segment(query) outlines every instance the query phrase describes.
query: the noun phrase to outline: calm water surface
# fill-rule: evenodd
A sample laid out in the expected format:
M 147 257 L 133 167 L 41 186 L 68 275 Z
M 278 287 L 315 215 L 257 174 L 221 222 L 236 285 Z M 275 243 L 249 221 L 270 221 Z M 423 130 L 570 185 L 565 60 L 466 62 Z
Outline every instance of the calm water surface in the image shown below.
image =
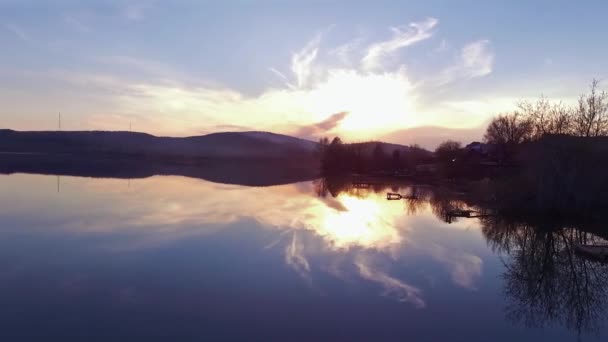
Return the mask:
M 0 176 L 0 341 L 77 341 L 224 340 L 318 340 L 429 341 L 462 340 L 471 341 L 606 340 L 606 266 L 574 256 L 570 249 L 573 238 L 598 238 L 572 229 L 542 235 L 528 226 L 492 225 L 478 219 L 461 219 L 449 224 L 440 219 L 441 201 L 386 201 L 386 189 L 349 189 L 345 191 L 326 191 L 322 180 L 267 187 L 243 187 L 181 177 L 159 176 L 143 179 L 101 179 L 17 174 Z

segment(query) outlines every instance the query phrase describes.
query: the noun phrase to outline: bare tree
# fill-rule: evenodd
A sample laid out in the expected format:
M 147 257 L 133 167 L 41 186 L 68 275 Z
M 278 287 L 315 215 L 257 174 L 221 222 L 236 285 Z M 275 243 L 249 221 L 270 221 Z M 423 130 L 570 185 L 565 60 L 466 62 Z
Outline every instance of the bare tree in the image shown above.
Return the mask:
M 552 105 L 549 113 L 551 120 L 551 124 L 550 133 L 555 134 L 570 134 L 572 130 L 572 109 L 566 106 L 560 101 L 560 102 Z
M 460 155 L 461 149 L 461 143 L 456 141 L 448 140 L 441 143 L 435 150 L 435 154 L 438 160 L 443 163 L 448 163 L 453 161 Z
M 523 117 L 520 112 L 515 111 L 515 112 L 508 114 L 502 114 L 492 120 L 487 129 L 484 138 L 486 142 L 499 145 L 505 145 L 518 144 L 527 140 L 530 139 L 532 132 L 532 126 L 529 119 Z
M 556 103 L 552 103 L 543 96 L 535 102 L 523 101 L 518 104 L 519 110 L 523 118 L 530 123 L 530 138 L 536 140 L 541 138 L 547 134 L 565 134 L 570 133 L 571 115 L 572 110 L 564 105 L 560 102 Z
M 574 118 L 574 125 L 573 133 L 578 136 L 587 137 L 599 136 L 608 134 L 608 93 L 598 90 L 599 81 L 594 79 L 591 84 L 590 88 L 591 92 L 588 94 L 584 94 L 579 97 L 578 104 L 575 111 Z

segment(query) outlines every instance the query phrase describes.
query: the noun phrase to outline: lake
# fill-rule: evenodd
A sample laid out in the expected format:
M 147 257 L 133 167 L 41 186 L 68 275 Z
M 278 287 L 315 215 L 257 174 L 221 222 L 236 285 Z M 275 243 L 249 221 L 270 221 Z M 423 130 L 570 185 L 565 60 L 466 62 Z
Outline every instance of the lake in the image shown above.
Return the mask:
M 175 176 L 157 176 L 135 179 L 94 178 L 25 174 L 0 175 L 0 339 L 4 341 L 53 340 L 57 341 L 246 340 L 443 341 L 447 340 L 470 341 L 598 341 L 607 339 L 606 317 L 608 266 L 576 255 L 571 248 L 578 242 L 602 243 L 607 234 L 593 227 L 515 222 L 494 217 L 445 219 L 445 205 L 467 206 L 454 194 L 443 194 L 429 186 L 406 184 L 334 184 L 323 179 L 262 187 L 215 183 L 200 179 Z M 386 192 L 417 193 L 416 199 L 387 201 Z

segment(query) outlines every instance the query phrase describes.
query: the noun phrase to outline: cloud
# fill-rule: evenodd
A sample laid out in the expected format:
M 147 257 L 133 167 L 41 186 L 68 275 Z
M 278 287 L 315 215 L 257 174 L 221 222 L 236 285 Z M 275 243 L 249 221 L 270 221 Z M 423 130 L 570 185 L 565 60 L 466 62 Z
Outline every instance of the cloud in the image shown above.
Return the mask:
M 378 283 L 384 287 L 388 295 L 393 295 L 397 297 L 399 301 L 411 303 L 418 308 L 424 308 L 426 304 L 422 297 L 422 291 L 417 288 L 389 275 L 384 272 L 376 270 L 370 266 L 364 258 L 360 258 L 354 262 L 362 278 Z
M 479 40 L 465 45 L 461 50 L 457 63 L 443 70 L 435 82 L 436 85 L 445 85 L 452 82 L 463 79 L 469 79 L 477 77 L 481 77 L 489 74 L 493 71 L 494 55 L 490 48 L 490 40 Z
M 270 67 L 269 70 L 270 71 L 281 79 L 288 88 L 292 89 L 296 89 L 296 86 L 292 85 L 288 77 L 284 74 L 276 69 L 277 68 Z
M 492 71 L 493 56 L 486 40 L 471 43 L 463 48 L 454 65 L 448 66 L 433 77 L 425 76 L 424 80 L 413 80 L 406 65 L 401 64 L 390 67 L 383 62 L 401 48 L 429 38 L 438 24 L 438 19 L 430 18 L 395 29 L 393 39 L 363 45 L 361 38 L 350 40 L 327 53 L 321 50 L 321 41 L 329 29 L 316 34 L 303 48 L 292 54 L 288 72 L 270 66 L 268 74 L 275 75 L 280 84 L 260 90 L 257 95 L 249 95 L 233 87 L 215 83 L 161 62 L 124 55 L 99 56 L 90 58 L 96 65 L 93 70 L 53 70 L 55 79 L 61 79 L 70 84 L 66 88 L 56 82 L 50 85 L 59 90 L 53 96 L 53 102 L 69 102 L 74 111 L 83 113 L 82 129 L 112 129 L 116 126 L 122 127 L 126 117 L 145 116 L 144 122 L 138 122 L 138 129 L 159 135 L 190 135 L 225 125 L 294 134 L 312 139 L 330 132 L 346 140 L 377 139 L 402 128 L 437 125 L 463 128 L 480 126 L 485 123 L 487 112 L 473 115 L 466 109 L 472 107 L 468 98 L 458 97 L 459 103 L 437 102 L 437 94 L 442 86 L 455 80 L 482 76 Z M 13 108 L 26 108 L 24 101 L 12 101 Z M 33 95 L 25 86 L 21 91 L 24 97 Z M 76 14 L 76 19 L 87 18 L 85 13 Z M 41 103 L 36 110 L 42 112 L 44 107 Z M 94 99 L 96 106 L 90 106 L 90 99 Z M 358 63 L 348 63 L 352 59 Z
M 21 27 L 17 25 L 8 23 L 10 24 L 4 24 L 5 29 L 9 31 L 15 35 L 16 37 L 25 42 L 31 42 L 32 40 L 29 34 Z
M 352 41 L 341 45 L 328 51 L 328 55 L 336 57 L 338 61 L 345 65 L 352 65 L 352 54 L 355 53 L 360 46 L 363 42 L 363 38 L 358 38 Z
M 149 6 L 144 4 L 127 4 L 122 10 L 122 16 L 126 19 L 130 21 L 140 21 L 145 19 L 146 15 L 146 11 L 148 10 Z
M 317 56 L 318 51 L 321 38 L 321 34 L 317 34 L 303 49 L 296 53 L 292 56 L 291 67 L 292 71 L 296 78 L 296 83 L 299 88 L 304 87 L 308 83 L 311 72 L 311 67 Z
M 402 48 L 416 43 L 429 38 L 433 35 L 432 29 L 438 24 L 438 20 L 435 18 L 428 18 L 422 21 L 412 23 L 411 22 L 407 28 L 399 27 L 392 28 L 393 34 L 393 38 L 389 40 L 373 44 L 369 47 L 366 55 L 362 60 L 363 67 L 367 70 L 372 70 L 379 69 L 381 66 L 382 59 Z
M 92 29 L 89 25 L 85 24 L 85 19 L 84 21 L 82 17 L 86 15 L 84 14 L 71 13 L 69 14 L 65 14 L 63 18 L 66 24 L 67 24 L 74 29 L 80 32 L 84 33 L 88 33 L 92 31 Z
M 300 127 L 299 129 L 295 131 L 293 135 L 299 137 L 308 139 L 315 138 L 319 137 L 329 132 L 338 126 L 347 116 L 349 112 L 340 112 L 330 116 L 326 119 L 320 122 L 305 126 Z
M 439 45 L 434 51 L 436 53 L 441 53 L 449 50 L 450 48 L 449 44 L 446 39 L 442 39 Z

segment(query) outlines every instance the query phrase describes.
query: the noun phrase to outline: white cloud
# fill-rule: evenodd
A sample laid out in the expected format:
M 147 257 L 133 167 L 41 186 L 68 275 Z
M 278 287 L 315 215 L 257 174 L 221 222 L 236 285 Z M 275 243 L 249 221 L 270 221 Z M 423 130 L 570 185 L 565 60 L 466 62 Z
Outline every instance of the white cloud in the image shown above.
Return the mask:
M 374 70 L 380 68 L 381 66 L 382 59 L 402 48 L 416 43 L 429 38 L 433 35 L 433 28 L 438 24 L 438 20 L 435 18 L 428 18 L 422 21 L 412 23 L 411 22 L 407 28 L 399 27 L 392 28 L 393 34 L 393 38 L 389 40 L 373 44 L 369 47 L 366 55 L 362 60 L 363 67 L 367 70 Z
M 482 76 L 492 72 L 493 55 L 486 39 L 466 45 L 458 56 L 455 64 L 445 68 L 436 76 L 418 80 L 412 79 L 405 65 L 400 64 L 389 67 L 385 60 L 399 49 L 431 37 L 439 21 L 433 17 L 392 30 L 396 33 L 392 39 L 363 45 L 361 37 L 324 52 L 320 49 L 321 41 L 331 27 L 319 33 L 300 50 L 292 54 L 289 73 L 273 67 L 267 68 L 280 83 L 261 91 L 258 95 L 250 96 L 232 87 L 210 82 L 166 64 L 129 56 L 100 56 L 92 60 L 113 72 L 67 70 L 47 72 L 47 76 L 76 86 L 60 95 L 54 94 L 54 101 L 79 102 L 78 108 L 87 108 L 82 128 L 90 124 L 96 128 L 113 129 L 112 118 L 104 113 L 110 113 L 122 117 L 146 116 L 146 124 L 137 125 L 140 130 L 163 135 L 189 135 L 201 133 L 202 127 L 236 126 L 287 133 L 294 132 L 297 128 L 322 122 L 335 113 L 346 112 L 350 113 L 330 132 L 348 140 L 376 139 L 391 132 L 406 128 L 427 125 L 457 125 L 461 127 L 473 127 L 483 124 L 489 113 L 480 110 L 462 116 L 449 114 L 465 112 L 473 106 L 466 98 L 459 98 L 460 103 L 424 102 L 425 94 L 436 94 L 442 86 L 456 80 Z M 84 98 L 96 98 L 100 103 L 93 111 Z M 18 28 L 12 28 L 13 32 L 27 40 L 27 35 Z M 23 104 L 15 103 L 13 107 L 23 107 Z M 72 96 L 75 90 L 80 96 Z
M 8 23 L 10 24 L 4 24 L 5 29 L 6 29 L 15 35 L 16 37 L 25 42 L 31 42 L 32 40 L 29 34 L 21 27 L 17 25 Z
M 439 45 L 434 51 L 434 52 L 439 53 L 443 52 L 448 51 L 450 47 L 449 44 L 446 39 L 442 39 Z
M 444 85 L 458 80 L 475 78 L 485 76 L 489 74 L 493 71 L 494 55 L 490 48 L 490 40 L 480 40 L 467 44 L 462 48 L 457 61 L 454 65 L 448 67 L 441 72 L 434 83 L 437 85 Z
M 148 7 L 149 6 L 147 6 L 143 4 L 129 4 L 123 8 L 122 13 L 123 17 L 130 21 L 141 21 L 141 20 L 145 19 L 146 11 Z
M 339 62 L 345 65 L 351 66 L 353 63 L 353 54 L 356 53 L 360 46 L 363 42 L 363 38 L 358 38 L 352 41 L 341 45 L 328 51 L 328 54 L 337 58 Z
M 82 18 L 87 15 L 76 13 L 69 13 L 64 15 L 64 20 L 66 24 L 67 24 L 74 29 L 80 32 L 84 33 L 88 33 L 92 31 L 91 27 L 89 25 L 85 24 L 85 20 Z
M 311 74 L 311 67 L 317 56 L 319 45 L 321 38 L 321 34 L 317 34 L 303 49 L 293 55 L 292 58 L 291 68 L 296 78 L 296 83 L 298 87 L 305 87 L 308 81 Z

